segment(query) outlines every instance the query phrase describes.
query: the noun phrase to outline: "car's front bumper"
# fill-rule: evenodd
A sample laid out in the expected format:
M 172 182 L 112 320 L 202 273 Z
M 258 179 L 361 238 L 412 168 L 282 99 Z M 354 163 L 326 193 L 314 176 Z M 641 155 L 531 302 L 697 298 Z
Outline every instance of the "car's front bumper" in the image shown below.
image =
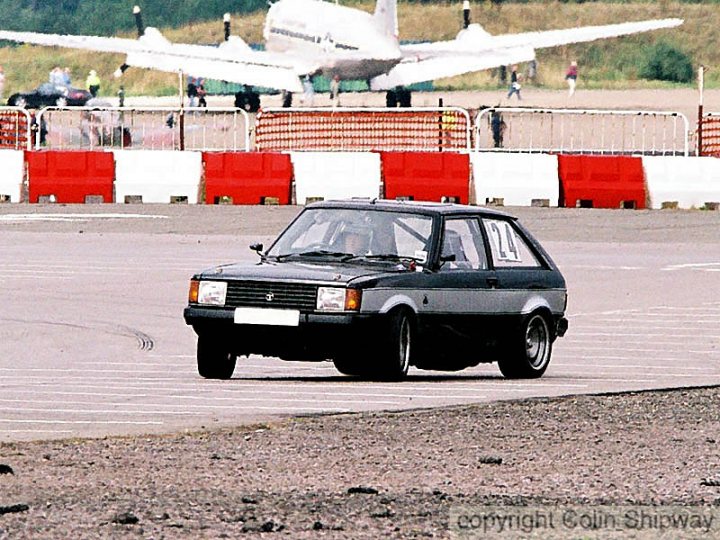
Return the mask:
M 258 354 L 289 359 L 319 360 L 336 357 L 350 349 L 359 347 L 378 337 L 378 332 L 383 316 L 378 314 L 340 313 L 301 313 L 298 326 L 282 326 L 255 324 L 236 324 L 234 320 L 234 309 L 190 306 L 185 308 L 184 317 L 187 324 L 192 326 L 197 334 L 210 335 L 224 343 L 237 354 Z
M 184 319 L 188 325 L 193 325 L 213 320 L 228 321 L 234 324 L 234 309 L 189 306 L 184 309 Z M 355 324 L 360 320 L 368 319 L 370 315 L 355 313 L 300 313 L 300 326 L 311 324 L 348 325 Z

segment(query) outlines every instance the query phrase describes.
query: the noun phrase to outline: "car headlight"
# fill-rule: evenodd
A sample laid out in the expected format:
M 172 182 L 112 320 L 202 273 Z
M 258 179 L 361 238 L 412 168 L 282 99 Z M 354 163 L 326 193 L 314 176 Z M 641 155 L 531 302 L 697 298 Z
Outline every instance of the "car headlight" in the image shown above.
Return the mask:
M 316 308 L 320 311 L 359 311 L 361 303 L 361 290 L 357 289 L 350 289 L 330 287 L 318 287 Z
M 224 305 L 225 303 L 227 291 L 227 282 L 211 281 L 200 281 L 198 286 L 197 295 L 197 303 L 208 305 Z

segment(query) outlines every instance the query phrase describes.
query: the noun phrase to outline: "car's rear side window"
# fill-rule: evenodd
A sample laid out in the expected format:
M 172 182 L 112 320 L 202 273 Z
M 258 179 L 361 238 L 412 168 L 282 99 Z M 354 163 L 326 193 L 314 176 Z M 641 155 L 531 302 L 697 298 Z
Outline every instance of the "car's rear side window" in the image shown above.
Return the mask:
M 496 268 L 519 267 L 538 267 L 542 265 L 524 240 L 509 221 L 500 219 L 483 218 L 483 222 L 489 241 L 492 255 L 493 263 Z
M 477 218 L 453 218 L 445 220 L 442 243 L 441 257 L 446 258 L 447 263 L 442 266 L 444 270 L 470 269 L 477 270 L 487 268 L 483 239 Z

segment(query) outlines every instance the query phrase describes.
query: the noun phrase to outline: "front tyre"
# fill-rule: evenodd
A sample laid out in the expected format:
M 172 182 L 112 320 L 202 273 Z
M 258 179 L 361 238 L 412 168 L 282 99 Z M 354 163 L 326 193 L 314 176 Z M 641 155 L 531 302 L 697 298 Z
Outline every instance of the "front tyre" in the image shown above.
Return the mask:
M 386 336 L 379 352 L 379 362 L 377 374 L 382 380 L 401 380 L 407 375 L 413 350 L 415 338 L 414 321 L 410 313 L 405 308 L 390 313 Z
M 348 355 L 334 358 L 333 361 L 335 367 L 341 374 L 354 377 L 367 377 L 370 373 L 367 364 L 367 359 L 365 359 L 360 355 Z
M 540 313 L 536 312 L 529 315 L 524 321 L 519 331 L 515 336 L 510 346 L 510 351 L 504 353 L 498 363 L 501 373 L 507 378 L 538 378 L 542 376 L 549 365 L 552 349 L 552 338 L 547 319 Z
M 198 372 L 203 378 L 210 379 L 221 379 L 225 380 L 231 378 L 236 365 L 236 355 L 230 351 L 217 339 L 207 335 L 199 335 L 197 347 L 197 360 Z

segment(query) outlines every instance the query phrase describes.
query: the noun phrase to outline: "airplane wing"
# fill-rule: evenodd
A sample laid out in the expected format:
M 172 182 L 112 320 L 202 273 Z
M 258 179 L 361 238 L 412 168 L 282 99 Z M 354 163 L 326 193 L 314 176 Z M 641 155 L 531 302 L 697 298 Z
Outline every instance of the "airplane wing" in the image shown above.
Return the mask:
M 531 60 L 535 58 L 535 49 L 590 41 L 666 28 L 672 28 L 683 24 L 683 19 L 658 19 L 609 25 L 580 27 L 568 29 L 520 33 L 492 36 L 476 24 L 469 25 L 467 29 L 462 30 L 454 40 L 400 46 L 404 59 L 385 75 L 378 76 L 371 80 L 371 90 L 385 90 L 400 86 L 492 68 Z
M 93 36 L 79 36 L 7 31 L 0 31 L 0 39 L 38 45 L 63 47 L 104 52 L 127 54 L 126 65 L 176 73 L 180 71 L 196 76 L 296 92 L 302 92 L 300 76 L 316 71 L 319 67 L 310 59 L 304 59 L 251 50 L 242 40 L 236 38 L 217 47 L 171 43 L 155 28 L 147 28 L 144 35 L 137 39 Z

